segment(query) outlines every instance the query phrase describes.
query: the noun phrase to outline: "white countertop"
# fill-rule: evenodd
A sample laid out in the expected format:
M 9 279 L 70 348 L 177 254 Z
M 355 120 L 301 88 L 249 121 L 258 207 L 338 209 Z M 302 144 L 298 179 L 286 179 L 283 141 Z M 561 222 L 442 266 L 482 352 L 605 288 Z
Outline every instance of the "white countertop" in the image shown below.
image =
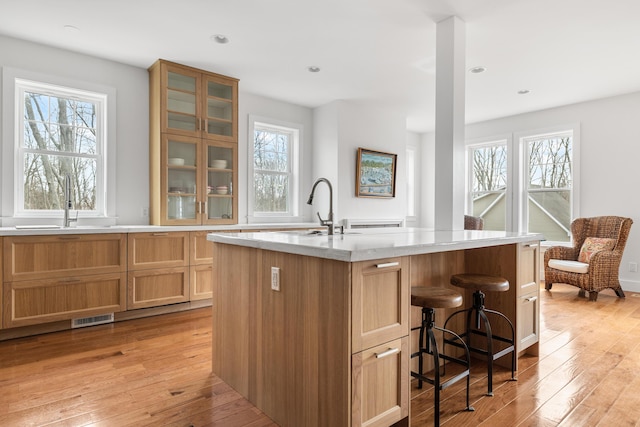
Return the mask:
M 0 236 L 43 235 L 76 234 L 126 233 L 147 232 L 202 231 L 221 232 L 243 230 L 243 231 L 277 229 L 316 228 L 321 228 L 318 223 L 306 223 L 281 223 L 243 224 L 221 225 L 215 226 L 211 225 L 203 226 L 167 226 L 145 225 L 120 225 L 104 226 L 86 225 L 74 226 L 67 228 L 43 225 L 30 228 L 0 227 Z
M 438 231 L 416 228 L 371 228 L 346 231 L 344 235 L 338 234 L 332 236 L 312 234 L 306 231 L 283 231 L 256 233 L 228 233 L 222 234 L 210 233 L 207 237 L 209 241 L 282 252 L 350 262 L 419 254 L 441 252 L 543 240 L 542 234 L 528 234 L 494 231 Z

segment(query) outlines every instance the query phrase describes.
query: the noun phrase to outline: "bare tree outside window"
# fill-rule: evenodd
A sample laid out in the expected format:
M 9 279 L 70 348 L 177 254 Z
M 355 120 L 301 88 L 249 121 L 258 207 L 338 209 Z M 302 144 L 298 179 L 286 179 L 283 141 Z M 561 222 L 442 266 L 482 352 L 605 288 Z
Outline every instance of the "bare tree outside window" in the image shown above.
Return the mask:
M 23 210 L 63 210 L 64 190 L 64 178 L 67 174 L 71 176 L 72 186 L 72 199 L 74 210 L 96 210 L 97 157 L 97 125 L 96 106 L 94 102 L 29 91 L 24 91 L 24 125 L 21 151 L 24 163 Z
M 528 231 L 542 233 L 548 241 L 570 241 L 571 203 L 573 182 L 572 173 L 572 135 L 561 134 L 552 136 L 536 137 L 526 139 L 529 159 L 528 168 L 528 184 L 527 188 L 528 200 Z
M 285 213 L 289 211 L 290 176 L 291 134 L 286 132 L 256 127 L 254 135 L 254 211 L 262 213 Z
M 496 143 L 490 145 L 471 148 L 472 174 L 471 211 L 474 216 L 481 216 L 484 220 L 484 228 L 488 230 L 506 230 L 506 202 L 505 197 L 507 185 L 507 147 L 505 143 Z

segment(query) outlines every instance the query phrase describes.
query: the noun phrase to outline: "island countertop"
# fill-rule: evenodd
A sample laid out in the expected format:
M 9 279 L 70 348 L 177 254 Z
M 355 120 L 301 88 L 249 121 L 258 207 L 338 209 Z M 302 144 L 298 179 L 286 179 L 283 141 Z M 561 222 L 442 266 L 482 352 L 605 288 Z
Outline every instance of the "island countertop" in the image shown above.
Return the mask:
M 369 229 L 348 230 L 343 234 L 330 236 L 307 231 L 285 231 L 250 233 L 229 233 L 221 234 L 211 233 L 206 237 L 209 241 L 281 252 L 349 262 L 364 261 L 391 257 L 441 252 L 543 240 L 543 235 L 532 233 L 518 233 L 498 231 L 472 231 L 466 230 L 442 231 L 420 228 L 373 228 Z

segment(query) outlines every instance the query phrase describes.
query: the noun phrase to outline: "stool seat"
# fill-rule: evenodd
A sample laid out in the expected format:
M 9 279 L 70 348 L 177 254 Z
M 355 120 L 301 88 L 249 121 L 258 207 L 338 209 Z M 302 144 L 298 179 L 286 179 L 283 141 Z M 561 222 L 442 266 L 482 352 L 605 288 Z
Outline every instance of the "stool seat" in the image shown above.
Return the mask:
M 443 287 L 411 287 L 411 305 L 420 307 L 441 308 L 454 308 L 462 305 L 463 301 L 462 295 L 454 290 Z
M 451 276 L 450 283 L 455 286 L 462 288 L 490 292 L 501 292 L 509 290 L 509 282 L 505 279 L 501 277 L 481 274 L 458 274 Z

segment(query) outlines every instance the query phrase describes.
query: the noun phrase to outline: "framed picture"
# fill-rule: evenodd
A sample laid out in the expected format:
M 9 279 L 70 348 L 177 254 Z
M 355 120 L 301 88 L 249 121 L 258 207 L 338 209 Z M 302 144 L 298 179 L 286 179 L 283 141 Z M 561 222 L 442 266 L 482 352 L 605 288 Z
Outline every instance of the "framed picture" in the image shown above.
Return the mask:
M 384 198 L 391 198 L 395 197 L 395 190 L 396 168 L 397 155 L 393 154 L 375 151 L 362 148 L 358 148 L 356 171 L 356 196 L 361 197 Z

